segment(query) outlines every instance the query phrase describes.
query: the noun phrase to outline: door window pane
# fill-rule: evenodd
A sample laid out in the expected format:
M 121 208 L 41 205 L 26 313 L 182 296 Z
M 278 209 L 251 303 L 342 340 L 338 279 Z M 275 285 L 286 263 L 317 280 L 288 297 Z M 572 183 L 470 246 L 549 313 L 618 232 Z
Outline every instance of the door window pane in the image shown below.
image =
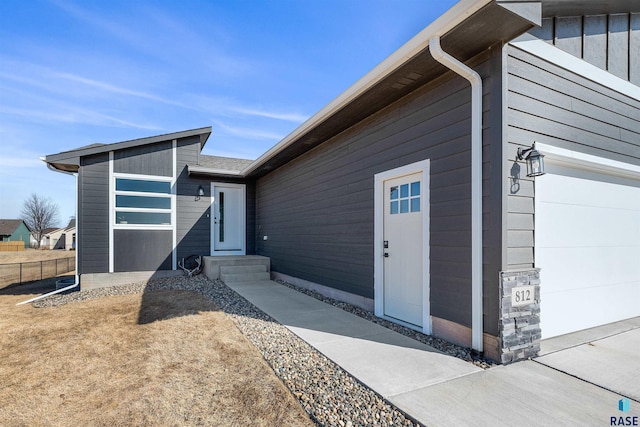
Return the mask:
M 420 194 L 420 181 L 411 183 L 411 196 L 419 196 Z
M 421 196 L 421 182 L 416 180 L 415 182 L 404 184 L 397 186 L 391 187 L 390 214 L 400 214 L 414 212 L 421 212 Z
M 224 242 L 224 212 L 225 214 L 224 207 L 224 192 L 220 192 L 219 195 L 219 240 L 220 242 Z
M 398 187 L 396 185 L 395 187 L 391 187 L 391 197 L 390 195 L 391 200 L 393 200 L 398 199 L 398 195 L 399 195 L 398 191 Z
M 400 196 L 401 198 L 405 198 L 409 196 L 409 186 L 408 184 L 404 184 L 400 186 Z
M 412 198 L 411 201 L 411 212 L 420 212 L 420 197 L 416 197 L 418 198 Z

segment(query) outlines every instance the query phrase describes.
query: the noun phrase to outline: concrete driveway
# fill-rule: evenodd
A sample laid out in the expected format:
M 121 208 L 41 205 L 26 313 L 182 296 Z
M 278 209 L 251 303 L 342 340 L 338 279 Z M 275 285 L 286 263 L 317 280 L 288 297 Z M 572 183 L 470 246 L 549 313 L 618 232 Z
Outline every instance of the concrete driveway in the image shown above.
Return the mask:
M 627 321 L 557 338 L 543 342 L 543 355 L 533 360 L 498 367 L 402 394 L 390 397 L 391 402 L 427 425 L 522 426 L 543 426 L 556 425 L 609 426 L 613 417 L 636 417 L 636 423 L 640 424 L 640 338 L 640 317 Z M 619 412 L 617 403 L 624 397 L 631 399 L 629 412 Z
M 615 323 L 548 340 L 543 341 L 541 356 L 534 360 L 539 363 L 567 374 L 571 375 L 615 393 L 625 396 L 640 402 L 640 318 L 634 318 L 629 320 Z

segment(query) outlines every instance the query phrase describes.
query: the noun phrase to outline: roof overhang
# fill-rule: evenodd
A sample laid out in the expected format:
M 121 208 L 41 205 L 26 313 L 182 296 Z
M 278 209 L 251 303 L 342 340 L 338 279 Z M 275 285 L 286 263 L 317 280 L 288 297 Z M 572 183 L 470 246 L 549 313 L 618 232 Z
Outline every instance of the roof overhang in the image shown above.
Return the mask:
M 334 136 L 447 72 L 446 68 L 433 59 L 429 52 L 429 39 L 439 36 L 444 50 L 463 62 L 468 60 L 498 43 L 505 43 L 541 23 L 542 6 L 540 1 L 494 0 L 461 0 L 445 13 L 344 92 L 242 171 L 245 176 L 260 177 Z
M 51 168 L 61 172 L 72 173 L 76 173 L 80 165 L 80 158 L 88 156 L 113 151 L 136 147 L 160 142 L 176 140 L 197 136 L 200 140 L 201 151 L 213 130 L 210 126 L 202 128 L 160 135 L 156 136 L 125 141 L 109 144 L 97 144 L 73 150 L 45 156 L 41 159 Z

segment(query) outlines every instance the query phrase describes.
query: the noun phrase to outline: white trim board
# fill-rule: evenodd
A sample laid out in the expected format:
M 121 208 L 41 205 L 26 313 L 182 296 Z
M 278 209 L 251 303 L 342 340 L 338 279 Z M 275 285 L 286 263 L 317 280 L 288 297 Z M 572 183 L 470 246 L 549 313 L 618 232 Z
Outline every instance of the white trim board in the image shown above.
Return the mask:
M 635 165 L 628 163 L 612 160 L 597 156 L 557 147 L 550 145 L 536 142 L 535 146 L 538 151 L 545 155 L 545 161 L 563 164 L 579 169 L 636 180 L 640 180 L 640 166 Z
M 628 81 L 618 77 L 562 50 L 527 33 L 510 42 L 509 44 L 519 49 L 558 66 L 564 69 L 617 92 L 621 94 L 640 101 L 640 88 Z
M 432 325 L 430 311 L 430 239 L 430 159 L 421 161 L 379 173 L 374 175 L 374 315 L 416 329 L 416 326 L 384 316 L 384 276 L 383 247 L 384 225 L 384 181 L 394 178 L 417 173 L 422 173 L 423 191 L 422 203 L 423 221 L 423 288 L 422 333 L 431 334 L 432 330 Z
M 109 243 L 109 267 L 108 272 L 113 274 L 114 270 L 114 235 L 115 213 L 115 202 L 114 198 L 115 186 L 115 181 L 113 164 L 114 156 L 114 151 L 109 151 L 109 169 L 108 184 L 109 212 L 108 217 L 109 223 L 108 227 L 109 233 L 108 239 Z

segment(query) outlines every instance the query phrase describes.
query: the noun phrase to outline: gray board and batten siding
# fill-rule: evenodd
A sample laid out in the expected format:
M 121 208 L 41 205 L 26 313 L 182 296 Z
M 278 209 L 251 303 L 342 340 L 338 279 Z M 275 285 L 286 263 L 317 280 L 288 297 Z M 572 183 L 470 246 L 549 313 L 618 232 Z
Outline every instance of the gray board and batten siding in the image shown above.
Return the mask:
M 531 34 L 557 47 L 562 50 L 586 61 L 616 76 L 640 86 L 640 13 L 623 13 L 621 14 L 579 16 L 545 18 L 541 27 L 530 31 Z
M 77 269 L 79 274 L 104 273 L 109 271 L 109 153 L 102 153 L 81 158 L 78 170 L 78 193 L 79 217 L 77 223 L 77 238 L 78 264 Z
M 613 160 L 640 165 L 640 102 L 559 67 L 510 45 L 508 51 L 508 90 L 507 171 L 513 167 L 517 148 L 530 146 L 534 141 Z M 511 179 L 507 205 L 508 247 L 507 251 L 508 267 L 514 270 L 534 267 L 534 181 L 522 173 L 517 184 Z
M 467 326 L 471 325 L 471 133 L 470 106 L 471 90 L 468 81 L 443 70 L 443 75 L 256 181 L 257 236 L 257 254 L 271 257 L 272 270 L 364 297 L 374 298 L 374 174 L 430 158 L 430 273 L 431 315 Z M 490 167 L 489 161 L 501 158 L 501 51 L 500 46 L 468 62 L 484 77 L 484 218 L 501 217 L 501 171 Z M 485 331 L 497 335 L 498 276 L 501 266 L 501 222 L 484 221 L 485 249 Z

